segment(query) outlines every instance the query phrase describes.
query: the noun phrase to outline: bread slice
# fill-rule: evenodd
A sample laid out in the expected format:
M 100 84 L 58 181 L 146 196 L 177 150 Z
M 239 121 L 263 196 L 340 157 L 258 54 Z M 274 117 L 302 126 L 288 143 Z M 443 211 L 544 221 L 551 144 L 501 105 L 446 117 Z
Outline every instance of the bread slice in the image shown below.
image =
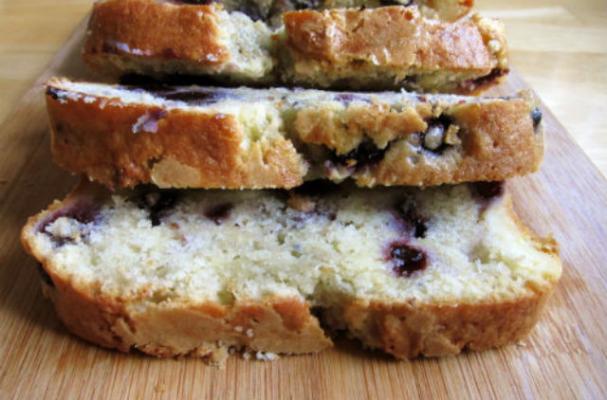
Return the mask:
M 64 79 L 53 79 L 47 84 L 47 101 L 52 131 L 52 153 L 57 164 L 74 173 L 84 173 L 90 178 L 112 188 L 151 182 L 162 187 L 189 188 L 292 188 L 307 180 L 325 178 L 339 182 L 351 177 L 359 186 L 410 185 L 424 186 L 471 181 L 494 181 L 532 172 L 539 167 L 543 154 L 543 138 L 540 112 L 529 98 L 522 96 L 507 98 L 486 98 L 400 93 L 362 93 L 303 90 L 152 86 L 147 88 L 72 82 Z
M 561 267 L 554 240 L 537 238 L 517 219 L 501 183 L 449 186 L 424 190 L 407 188 L 357 189 L 316 181 L 290 193 L 283 191 L 160 191 L 150 186 L 112 194 L 89 182 L 28 221 L 22 232 L 23 247 L 42 264 L 45 290 L 67 328 L 79 336 L 99 345 L 124 351 L 135 349 L 157 356 L 193 355 L 219 360 L 232 348 L 256 352 L 263 359 L 274 358 L 272 353 L 295 354 L 320 351 L 333 344 L 324 329 L 346 331 L 365 346 L 380 349 L 399 358 L 456 354 L 465 349 L 482 350 L 518 341 L 530 331 L 559 278 Z
M 112 77 L 133 73 L 162 77 L 173 74 L 208 76 L 218 81 L 252 85 L 269 85 L 292 84 L 323 88 L 373 89 L 405 88 L 427 91 L 472 92 L 495 81 L 508 70 L 507 49 L 502 26 L 496 21 L 475 15 L 449 23 L 422 14 L 417 6 L 395 6 L 366 9 L 297 10 L 281 14 L 285 22 L 274 29 L 261 20 L 255 21 L 239 11 L 226 11 L 221 4 L 195 5 L 153 0 L 107 0 L 95 3 L 89 25 L 83 58 L 96 71 Z

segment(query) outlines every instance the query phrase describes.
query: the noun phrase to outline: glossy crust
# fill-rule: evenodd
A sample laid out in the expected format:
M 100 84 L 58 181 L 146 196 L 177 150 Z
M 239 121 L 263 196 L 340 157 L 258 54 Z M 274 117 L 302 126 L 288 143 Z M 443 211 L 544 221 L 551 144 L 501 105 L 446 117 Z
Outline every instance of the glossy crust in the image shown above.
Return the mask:
M 220 81 L 259 85 L 296 84 L 310 87 L 371 89 L 403 87 L 426 91 L 472 92 L 479 88 L 475 81 L 483 80 L 483 87 L 496 82 L 508 69 L 506 42 L 500 25 L 495 21 L 474 16 L 450 22 L 424 17 L 417 7 L 392 6 L 368 9 L 300 10 L 283 14 L 285 29 L 274 34 L 272 44 L 251 38 L 243 48 L 258 47 L 248 60 L 235 54 L 236 34 L 251 35 L 243 32 L 235 33 L 221 22 L 229 15 L 217 5 L 180 5 L 164 1 L 146 0 L 107 0 L 95 4 L 91 18 L 83 55 L 85 62 L 98 72 L 114 77 L 130 73 L 136 73 L 160 77 L 171 74 L 210 75 Z M 249 71 L 253 59 L 268 66 L 262 70 Z M 461 7 L 450 3 L 437 2 L 449 12 Z
M 318 352 L 332 345 L 307 303 L 297 298 L 274 298 L 226 304 L 209 302 L 201 304 L 177 303 L 167 306 L 152 301 L 149 295 L 131 296 L 113 296 L 100 292 L 99 288 L 79 283 L 75 279 L 59 274 L 51 261 L 45 260 L 33 245 L 33 236 L 41 224 L 52 215 L 82 201 L 101 201 L 107 193 L 90 191 L 91 184 L 82 185 L 61 202 L 57 201 L 46 210 L 29 219 L 21 234 L 22 246 L 42 264 L 43 291 L 54 303 L 58 316 L 69 330 L 87 341 L 125 352 L 136 350 L 159 357 L 187 356 L 202 357 L 212 362 L 223 362 L 230 348 L 285 354 L 294 354 Z M 402 359 L 423 356 L 433 357 L 457 354 L 464 350 L 484 350 L 516 342 L 524 338 L 535 324 L 556 283 L 552 281 L 545 286 L 533 287 L 534 295 L 514 299 L 480 303 L 446 304 L 398 303 L 344 298 L 341 303 L 320 312 L 326 327 L 336 330 L 345 330 L 367 347 L 379 349 Z M 523 234 L 534 241 L 539 250 L 558 257 L 557 246 L 553 239 L 539 239 L 518 220 L 509 201 L 508 205 Z
M 369 10 L 341 9 L 321 11 L 305 10 L 285 13 L 284 18 L 289 56 L 288 80 L 304 85 L 330 87 L 341 81 L 343 86 L 374 89 L 401 86 L 427 91 L 466 91 L 473 81 L 493 75 L 493 79 L 486 79 L 495 82 L 507 67 L 506 52 L 506 41 L 499 25 L 495 21 L 493 26 L 477 15 L 454 22 L 442 22 L 424 18 L 416 7 L 384 7 Z
M 131 187 L 141 183 L 153 183 L 161 187 L 239 188 L 252 187 L 292 187 L 302 182 L 301 178 L 306 172 L 306 166 L 290 141 L 282 137 L 269 141 L 252 143 L 248 149 L 242 149 L 243 134 L 233 115 L 194 113 L 174 109 L 166 111 L 153 106 L 141 105 L 124 105 L 117 98 L 102 105 L 101 98 L 91 103 L 82 99 L 64 102 L 47 95 L 47 105 L 52 127 L 52 151 L 54 159 L 59 165 L 74 173 L 85 173 L 93 180 L 101 182 L 111 187 L 118 186 Z M 133 133 L 133 128 L 141 116 L 160 116 L 154 132 Z
M 143 183 L 153 183 L 161 187 L 192 188 L 293 188 L 308 179 L 329 178 L 337 182 L 351 176 L 359 186 L 410 185 L 425 186 L 472 181 L 496 181 L 537 171 L 543 156 L 543 136 L 540 127 L 535 130 L 530 115 L 533 105 L 526 98 L 498 99 L 482 102 L 470 98 L 457 104 L 436 102 L 432 104 L 423 98 L 398 111 L 381 102 L 381 95 L 375 103 L 353 105 L 341 110 L 325 106 L 310 105 L 296 110 L 287 122 L 289 134 L 270 135 L 264 140 L 248 141 L 244 127 L 233 115 L 187 108 L 168 108 L 140 103 L 126 104 L 118 98 L 96 97 L 72 92 L 59 96 L 52 90 L 62 88 L 60 80 L 52 81 L 46 94 L 52 133 L 52 153 L 57 164 L 73 173 L 84 173 L 91 179 L 110 187 L 130 187 Z M 413 144 L 428 127 L 428 121 L 444 110 L 451 116 L 459 131 L 453 146 L 439 153 L 426 151 L 418 144 Z M 343 155 L 356 149 L 365 140 L 372 140 L 378 148 L 385 149 L 385 155 L 381 161 L 359 168 L 335 166 L 331 153 Z M 151 123 L 152 132 L 139 132 L 135 129 L 142 121 Z M 315 146 L 316 153 L 309 149 Z
M 114 0 L 96 2 L 90 19 L 83 54 L 84 62 L 108 75 L 120 75 L 122 67 L 136 60 L 167 61 L 175 64 L 175 68 L 192 68 L 191 72 L 210 73 L 219 69 L 230 60 L 229 50 L 221 41 L 216 8 L 210 5 L 201 5 L 194 7 L 181 7 L 162 2 L 145 0 Z M 189 60 L 189 65 L 181 65 L 181 60 Z M 150 68 L 151 64 L 142 68 Z

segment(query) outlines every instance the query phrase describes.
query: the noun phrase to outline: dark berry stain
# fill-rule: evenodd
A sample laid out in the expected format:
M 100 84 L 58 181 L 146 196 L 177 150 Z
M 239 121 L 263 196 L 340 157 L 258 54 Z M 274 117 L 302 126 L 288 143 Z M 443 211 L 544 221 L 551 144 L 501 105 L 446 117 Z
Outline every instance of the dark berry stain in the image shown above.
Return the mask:
M 413 4 L 413 0 L 410 0 L 405 3 L 394 0 L 380 0 L 380 4 L 384 6 L 405 6 L 405 7 L 409 6 Z
M 364 141 L 357 147 L 348 153 L 343 155 L 338 155 L 334 153 L 332 157 L 332 162 L 348 167 L 360 168 L 369 165 L 375 164 L 381 161 L 385 155 L 386 149 L 380 149 L 375 146 L 375 144 L 369 141 Z
M 177 90 L 170 92 L 163 93 L 159 93 L 160 96 L 167 100 L 182 101 L 190 103 L 195 103 L 199 104 L 206 103 L 211 103 L 216 101 L 222 98 L 222 94 L 215 91 L 200 89 L 198 90 Z
M 489 200 L 495 197 L 500 196 L 504 193 L 504 184 L 500 181 L 495 182 L 478 182 L 471 184 L 472 190 L 475 195 L 485 200 Z
M 39 225 L 38 230 L 44 233 L 47 226 L 51 224 L 61 217 L 65 217 L 77 220 L 79 222 L 85 224 L 95 221 L 99 213 L 99 208 L 87 202 L 82 202 L 80 203 L 76 203 L 68 207 L 59 210 L 53 213 L 48 217 Z
M 347 106 L 348 105 L 353 102 L 356 101 L 367 103 L 371 102 L 370 98 L 366 95 L 362 93 L 354 93 L 345 92 L 341 93 L 338 93 L 333 96 L 333 99 Z
M 398 207 L 398 215 L 402 220 L 406 227 L 412 231 L 415 238 L 425 238 L 427 231 L 427 227 L 428 219 L 421 215 L 420 215 L 418 211 L 414 205 L 411 204 L 407 206 L 402 206 L 402 205 Z
M 497 79 L 509 73 L 509 69 L 495 68 L 488 75 L 482 76 L 478 78 L 466 81 L 460 84 L 461 89 L 467 92 L 470 91 L 474 91 L 481 88 L 493 83 Z
M 165 118 L 168 114 L 166 110 L 158 108 L 159 109 L 153 109 L 149 111 L 145 114 L 139 118 L 132 128 L 133 133 L 142 133 L 140 132 L 156 133 L 158 129 L 158 123 L 161 119 Z
M 215 89 L 211 90 L 201 87 L 192 87 L 193 85 L 208 86 L 214 85 L 216 81 L 209 77 L 185 75 L 186 74 L 170 75 L 164 75 L 161 80 L 155 78 L 138 74 L 126 74 L 121 76 L 120 83 L 125 89 L 136 92 L 147 91 L 157 96 L 172 100 L 178 100 L 187 101 L 189 96 L 192 100 L 209 102 L 218 97 L 229 97 L 226 92 Z M 185 95 L 181 93 L 193 93 L 201 93 Z
M 531 111 L 531 118 L 533 122 L 533 126 L 536 131 L 541 122 L 543 117 L 541 110 L 537 107 Z
M 96 222 L 99 215 L 99 207 L 87 202 L 80 202 L 59 210 L 53 213 L 40 223 L 38 227 L 38 231 L 45 234 L 50 237 L 55 247 L 61 247 L 68 243 L 72 243 L 74 240 L 68 237 L 57 236 L 45 231 L 47 227 L 61 217 L 71 218 L 81 223 L 86 224 Z
M 66 94 L 65 91 L 52 87 L 48 86 L 46 90 L 46 95 L 50 97 L 54 100 L 60 100 L 64 98 Z
M 178 194 L 176 190 L 152 190 L 143 193 L 138 197 L 136 201 L 139 208 L 148 210 L 152 226 L 156 226 L 160 225 L 162 218 L 166 216 L 167 212 L 174 207 L 178 199 Z
M 245 1 L 240 1 L 237 10 L 245 14 L 254 21 L 262 20 L 268 17 L 262 13 L 262 11 L 258 5 L 254 0 L 247 0 Z
M 427 257 L 424 251 L 417 248 L 401 242 L 395 242 L 391 244 L 389 254 L 389 260 L 392 261 L 394 273 L 401 277 L 408 277 L 417 271 L 424 270 L 427 266 Z
M 229 218 L 230 212 L 233 208 L 233 204 L 229 203 L 221 203 L 211 207 L 204 212 L 204 216 L 214 221 L 219 226 L 225 219 Z
M 321 2 L 320 0 L 293 0 L 292 2 L 295 9 L 298 10 L 312 8 L 317 8 L 320 6 Z
M 202 87 L 181 87 L 173 85 L 170 80 L 161 82 L 137 75 L 126 75 L 121 78 L 121 84 L 125 86 L 125 89 L 136 92 L 144 91 L 166 100 L 181 101 L 197 105 L 210 104 L 226 98 L 230 98 L 229 92 L 223 91 L 219 89 L 209 89 Z M 175 85 L 188 84 L 187 82 L 181 82 L 176 80 Z M 195 82 L 198 83 L 207 83 L 205 82 Z

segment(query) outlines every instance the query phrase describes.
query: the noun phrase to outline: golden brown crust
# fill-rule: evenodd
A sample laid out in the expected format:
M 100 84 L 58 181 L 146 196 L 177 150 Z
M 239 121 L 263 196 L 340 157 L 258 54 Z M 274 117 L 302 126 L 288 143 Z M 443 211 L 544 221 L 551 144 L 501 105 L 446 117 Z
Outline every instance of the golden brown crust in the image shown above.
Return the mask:
M 228 61 L 230 57 L 228 49 L 221 42 L 215 7 L 206 5 L 182 7 L 164 2 L 141 0 L 121 0 L 96 2 L 89 24 L 83 55 L 85 61 L 93 67 L 101 69 L 113 76 L 120 72 L 114 64 L 106 62 L 105 57 L 121 56 L 127 59 L 146 58 L 153 60 L 189 60 L 200 67 L 202 71 L 217 68 Z
M 144 294 L 137 296 L 112 296 L 102 293 L 99 287 L 82 284 L 70 277 L 61 275 L 50 260 L 45 259 L 33 245 L 33 236 L 42 222 L 54 214 L 83 201 L 88 201 L 91 196 L 83 197 L 94 185 L 82 184 L 62 202 L 55 201 L 48 209 L 29 219 L 21 234 L 21 241 L 25 250 L 39 261 L 48 277 L 43 284 L 43 292 L 53 301 L 58 316 L 68 329 L 79 337 L 101 346 L 127 352 L 134 349 L 159 357 L 188 356 L 204 357 L 210 361 L 221 362 L 230 347 L 255 351 L 291 354 L 318 352 L 332 345 L 331 341 L 325 334 L 306 302 L 296 298 L 271 298 L 253 301 L 240 300 L 235 303 L 227 304 L 208 302 L 200 304 L 167 302 L 154 302 Z
M 465 350 L 481 351 L 517 342 L 525 338 L 537 322 L 559 279 L 540 286 L 529 283 L 528 287 L 533 293 L 515 299 L 471 304 L 420 304 L 415 302 L 395 303 L 376 301 L 369 302 L 358 299 L 344 299 L 341 305 L 326 313 L 325 323 L 334 330 L 345 330 L 368 347 L 380 349 L 402 359 L 424 356 L 429 357 L 455 355 Z M 557 243 L 552 237 L 542 238 L 522 222 L 514 210 L 511 198 L 507 193 L 504 200 L 507 211 L 522 235 L 535 245 L 537 250 L 558 258 L 559 252 Z
M 388 87 L 396 85 L 415 85 L 424 90 L 464 90 L 461 86 L 466 82 L 490 75 L 496 69 L 503 67 L 504 54 L 495 50 L 505 48 L 505 40 L 499 32 L 481 28 L 478 18 L 468 18 L 452 23 L 424 19 L 415 7 L 383 7 L 375 9 L 363 10 L 344 9 L 323 11 L 308 10 L 285 13 L 284 17 L 288 48 L 291 56 L 292 79 L 298 83 L 314 85 L 330 86 L 332 82 L 344 80 L 357 87 L 365 87 L 369 85 Z M 452 78 L 462 74 L 454 82 L 436 77 L 437 74 Z M 411 82 L 402 82 L 407 79 Z
M 284 13 L 285 32 L 275 34 L 272 47 L 268 44 L 271 34 L 267 27 L 264 31 L 265 39 L 249 38 L 248 49 L 253 41 L 260 49 L 249 54 L 255 61 L 233 54 L 241 41 L 233 36 L 252 34 L 230 31 L 219 16 L 221 6 L 179 5 L 153 0 L 109 0 L 95 4 L 83 53 L 85 62 L 98 71 L 111 76 L 132 73 L 160 76 L 174 74 L 212 75 L 216 78 L 245 84 L 284 83 L 317 87 L 386 88 L 406 88 L 433 91 L 456 91 L 460 93 L 480 87 L 474 81 L 484 78 L 484 86 L 496 82 L 500 75 L 494 72 L 506 70 L 505 38 L 499 30 L 483 28 L 487 23 L 474 17 L 448 22 L 424 17 L 416 6 L 406 7 L 396 6 L 367 9 L 300 10 Z M 469 6 L 440 1 L 436 6 L 445 8 L 438 13 L 454 13 Z M 254 72 L 248 70 L 251 63 L 261 63 L 267 66 Z M 270 67 L 277 64 L 275 72 Z
M 496 181 L 537 171 L 543 156 L 543 135 L 534 128 L 530 115 L 531 107 L 527 100 L 518 98 L 479 102 L 472 100 L 458 104 L 433 104 L 423 101 L 407 105 L 398 110 L 384 103 L 356 104 L 347 107 L 307 106 L 296 109 L 287 129 L 291 135 L 274 135 L 264 140 L 249 140 L 243 126 L 231 115 L 225 115 L 214 111 L 204 112 L 135 103 L 126 104 L 117 99 L 77 95 L 59 97 L 50 91 L 47 100 L 52 132 L 52 153 L 57 164 L 74 173 L 84 173 L 91 179 L 110 187 L 130 187 L 143 183 L 154 183 L 162 187 L 223 188 L 293 188 L 307 179 L 327 178 L 339 181 L 351 176 L 359 186 L 406 185 L 424 186 L 473 181 Z M 447 148 L 435 152 L 425 149 L 420 141 L 430 121 L 444 111 L 452 120 Z M 332 153 L 342 156 L 354 150 L 365 141 L 370 141 L 385 154 L 381 160 L 369 165 L 348 166 L 334 164 Z M 318 146 L 324 149 L 320 156 L 311 153 L 306 145 Z
M 516 342 L 524 338 L 536 323 L 551 291 L 547 291 L 514 301 L 483 304 L 445 305 L 411 304 L 393 304 L 378 302 L 368 303 L 356 301 L 346 304 L 340 309 L 341 327 L 347 329 L 350 334 L 359 339 L 368 347 L 380 349 L 402 359 L 423 356 L 433 357 L 457 354 L 466 349 L 480 351 Z
M 30 218 L 21 233 L 21 242 L 26 251 L 39 261 L 48 277 L 43 285 L 44 292 L 53 302 L 60 318 L 68 329 L 80 337 L 101 346 L 126 352 L 134 349 L 160 357 L 187 356 L 202 357 L 214 362 L 221 362 L 227 355 L 230 347 L 255 351 L 290 354 L 317 352 L 333 345 L 310 310 L 310 305 L 298 298 L 270 298 L 266 299 L 199 303 L 154 301 L 148 292 L 129 296 L 114 296 L 102 292 L 99 286 L 81 283 L 76 279 L 61 275 L 57 267 L 34 246 L 34 236 L 42 223 L 53 215 L 84 201 L 98 201 L 107 194 L 94 185 L 84 182 L 62 202 L 56 201 L 46 210 Z M 539 286 L 529 286 L 533 293 L 518 298 L 472 303 L 425 304 L 414 302 L 367 301 L 354 298 L 342 298 L 320 313 L 326 326 L 338 330 L 345 330 L 367 347 L 380 349 L 398 358 L 431 357 L 457 354 L 466 349 L 478 351 L 513 343 L 523 339 L 535 324 L 556 283 L 552 281 Z M 540 239 L 517 218 L 507 197 L 507 207 L 522 234 L 537 244 L 537 248 L 548 254 L 558 255 L 556 244 L 552 239 Z
M 378 147 L 387 149 L 382 161 L 359 170 L 352 175 L 359 186 L 393 185 L 414 185 L 425 186 L 473 181 L 499 181 L 514 176 L 527 174 L 538 170 L 543 156 L 543 138 L 541 132 L 535 132 L 532 121 L 529 117 L 530 107 L 526 100 L 522 99 L 498 100 L 486 103 L 465 103 L 448 109 L 448 114 L 459 129 L 451 147 L 437 154 L 425 151 L 415 140 L 419 140 L 418 133 L 426 130 L 428 126 L 426 121 L 438 110 L 422 103 L 413 108 L 396 111 L 383 105 L 372 105 L 368 107 L 352 107 L 343 112 L 317 108 L 301 110 L 295 120 L 295 131 L 304 142 L 322 145 L 343 154 L 352 150 L 366 138 L 371 139 Z
M 195 356 L 217 361 L 226 356 L 229 348 L 288 354 L 314 353 L 331 346 L 331 340 L 327 337 L 305 302 L 289 298 L 276 298 L 265 301 L 247 302 L 226 306 L 217 303 L 197 304 L 145 304 L 143 308 L 114 298 L 103 299 L 95 296 L 91 290 L 81 291 L 56 276 L 52 279 L 54 285 L 45 287 L 46 294 L 54 303 L 58 316 L 68 329 L 79 337 L 107 348 L 112 348 L 125 352 L 135 349 L 157 357 Z
M 280 137 L 266 142 L 254 142 L 246 149 L 242 148 L 243 133 L 234 117 L 217 113 L 209 114 L 188 112 L 176 109 L 165 110 L 158 107 L 139 104 L 125 104 L 116 99 L 99 99 L 90 102 L 83 98 L 64 100 L 48 95 L 47 106 L 51 121 L 52 137 L 52 153 L 57 164 L 74 173 L 85 173 L 93 180 L 101 182 L 108 186 L 132 187 L 140 183 L 154 183 L 160 186 L 219 188 L 293 187 L 301 183 L 302 176 L 306 174 L 306 167 L 289 140 Z

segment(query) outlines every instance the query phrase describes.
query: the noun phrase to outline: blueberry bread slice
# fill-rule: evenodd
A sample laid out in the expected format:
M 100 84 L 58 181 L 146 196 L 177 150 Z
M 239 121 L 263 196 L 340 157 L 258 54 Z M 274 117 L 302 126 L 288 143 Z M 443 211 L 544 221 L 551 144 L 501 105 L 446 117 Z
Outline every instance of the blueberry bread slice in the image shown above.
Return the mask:
M 508 70 L 507 49 L 502 27 L 497 21 L 474 15 L 451 22 L 425 16 L 417 6 L 394 6 L 364 9 L 296 10 L 281 14 L 282 21 L 276 29 L 261 20 L 254 20 L 240 11 L 228 11 L 220 4 L 197 5 L 155 0 L 108 0 L 95 3 L 89 25 L 83 56 L 87 64 L 97 71 L 109 76 L 118 76 L 135 73 L 163 78 L 172 74 L 203 76 L 219 82 L 258 85 L 296 84 L 310 87 L 359 89 L 404 88 L 427 91 L 458 92 L 474 91 L 495 81 Z
M 539 167 L 543 154 L 541 114 L 530 99 L 524 96 L 505 98 L 486 98 L 385 92 L 380 93 L 331 92 L 307 90 L 150 86 L 116 86 L 54 79 L 49 82 L 46 93 L 52 132 L 52 153 L 57 164 L 74 173 L 84 173 L 90 178 L 112 188 L 152 183 L 162 187 L 187 188 L 292 188 L 307 180 L 324 178 L 339 182 L 351 178 L 360 186 L 416 185 L 425 186 L 472 181 L 493 181 L 533 172 Z
M 562 269 L 554 240 L 537 238 L 517 219 L 502 185 L 497 183 L 437 187 L 425 190 L 405 188 L 358 189 L 317 181 L 292 191 L 173 191 L 147 187 L 110 193 L 90 182 L 29 220 L 22 232 L 23 247 L 41 263 L 45 293 L 53 300 L 60 319 L 74 334 L 102 346 L 127 351 L 134 348 L 156 356 L 192 355 L 218 360 L 231 348 L 256 352 L 261 358 L 272 358 L 271 353 L 295 354 L 321 351 L 332 344 L 328 331 L 344 331 L 361 341 L 364 346 L 380 349 L 399 358 L 456 354 L 465 349 L 482 350 L 518 341 L 529 333 L 559 278 Z

